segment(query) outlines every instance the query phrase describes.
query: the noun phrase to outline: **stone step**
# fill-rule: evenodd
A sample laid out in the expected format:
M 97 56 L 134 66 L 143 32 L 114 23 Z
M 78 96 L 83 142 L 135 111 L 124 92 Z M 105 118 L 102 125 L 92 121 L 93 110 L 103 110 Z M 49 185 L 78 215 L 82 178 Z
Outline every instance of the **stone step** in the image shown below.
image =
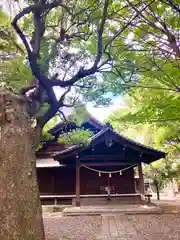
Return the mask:
M 75 207 L 67 207 L 69 208 L 65 208 L 62 212 L 63 216 L 75 216 L 90 215 L 115 214 L 133 215 L 136 214 L 162 214 L 163 212 L 161 208 L 157 207 L 149 207 L 145 208 L 141 207 L 131 208 L 126 207 L 124 208 L 112 208 L 110 209 L 105 207 L 103 208 L 97 208 L 89 207 L 91 208 Z

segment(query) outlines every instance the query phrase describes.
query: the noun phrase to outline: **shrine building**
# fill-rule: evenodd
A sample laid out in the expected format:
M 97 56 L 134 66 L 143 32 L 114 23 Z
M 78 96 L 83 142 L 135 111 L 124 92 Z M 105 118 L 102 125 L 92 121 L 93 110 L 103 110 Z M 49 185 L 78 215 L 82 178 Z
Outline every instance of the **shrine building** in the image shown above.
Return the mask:
M 55 137 L 55 140 L 44 143 L 42 148 L 37 153 L 37 174 L 42 204 L 70 204 L 78 206 L 83 205 L 92 205 L 115 204 L 122 203 L 137 204 L 143 202 L 146 194 L 144 186 L 144 179 L 142 167 L 142 163 L 148 164 L 165 157 L 165 153 L 143 145 L 128 138 L 114 131 L 110 124 L 103 125 L 90 115 L 88 119 L 80 126 L 84 129 L 88 129 L 93 132 L 93 136 L 88 146 L 75 145 L 67 148 L 62 144 L 58 143 L 57 139 L 62 132 L 73 130 L 78 127 L 74 123 L 66 124 L 61 123 L 57 125 L 50 130 L 51 134 Z M 135 181 L 135 172 L 137 172 L 139 177 L 139 182 Z

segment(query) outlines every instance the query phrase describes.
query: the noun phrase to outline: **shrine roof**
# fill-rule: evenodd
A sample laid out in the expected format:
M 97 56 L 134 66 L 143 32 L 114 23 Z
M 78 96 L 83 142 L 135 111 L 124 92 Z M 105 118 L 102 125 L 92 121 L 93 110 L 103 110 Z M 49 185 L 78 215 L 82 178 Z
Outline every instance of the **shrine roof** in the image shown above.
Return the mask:
M 91 148 L 95 146 L 101 142 L 110 141 L 108 140 L 113 141 L 125 147 L 130 151 L 134 151 L 139 152 L 139 155 L 144 154 L 146 155 L 146 159 L 141 158 L 143 159 L 140 160 L 141 162 L 150 163 L 157 160 L 165 157 L 166 153 L 144 145 L 120 134 L 114 131 L 110 125 L 105 125 L 102 129 L 91 138 L 91 143 L 87 146 L 75 145 L 61 151 L 57 154 L 54 157 L 54 159 L 59 161 L 60 160 L 74 155 L 75 156 L 89 148 Z

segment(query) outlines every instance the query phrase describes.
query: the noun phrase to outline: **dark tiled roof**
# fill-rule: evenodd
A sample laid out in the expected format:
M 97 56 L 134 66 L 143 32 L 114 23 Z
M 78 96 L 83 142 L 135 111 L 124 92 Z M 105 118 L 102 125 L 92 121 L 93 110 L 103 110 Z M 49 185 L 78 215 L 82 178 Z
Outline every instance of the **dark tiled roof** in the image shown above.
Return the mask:
M 120 142 L 126 146 L 137 149 L 141 152 L 145 152 L 150 154 L 152 155 L 156 155 L 156 157 L 157 159 L 164 158 L 166 154 L 166 153 L 144 145 L 140 143 L 121 135 L 114 131 L 111 127 L 107 126 L 107 128 L 105 125 L 105 127 L 92 137 L 90 145 L 94 145 L 92 144 L 95 143 L 96 139 L 97 139 L 105 134 L 109 132 L 110 133 L 118 138 Z M 54 156 L 55 160 L 56 159 L 61 156 L 66 155 L 73 153 L 75 153 L 75 154 L 89 147 L 83 147 L 79 145 L 75 145 L 73 146 L 61 151 L 58 155 Z

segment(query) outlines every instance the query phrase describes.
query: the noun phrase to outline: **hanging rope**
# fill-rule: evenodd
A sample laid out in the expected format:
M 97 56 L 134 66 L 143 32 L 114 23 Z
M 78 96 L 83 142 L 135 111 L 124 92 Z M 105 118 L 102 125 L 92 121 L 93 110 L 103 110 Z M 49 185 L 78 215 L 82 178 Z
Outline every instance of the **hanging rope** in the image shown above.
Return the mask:
M 99 176 L 101 176 L 101 174 L 109 174 L 110 177 L 112 175 L 110 174 L 119 173 L 120 173 L 121 176 L 122 172 L 128 169 L 136 166 L 137 164 L 134 165 L 130 166 L 120 170 L 112 171 L 103 171 L 95 169 L 92 168 L 85 165 L 80 165 L 83 167 L 95 172 L 99 173 Z

